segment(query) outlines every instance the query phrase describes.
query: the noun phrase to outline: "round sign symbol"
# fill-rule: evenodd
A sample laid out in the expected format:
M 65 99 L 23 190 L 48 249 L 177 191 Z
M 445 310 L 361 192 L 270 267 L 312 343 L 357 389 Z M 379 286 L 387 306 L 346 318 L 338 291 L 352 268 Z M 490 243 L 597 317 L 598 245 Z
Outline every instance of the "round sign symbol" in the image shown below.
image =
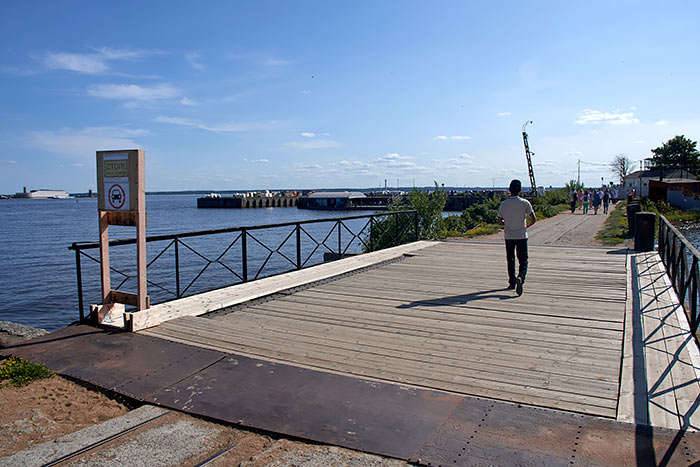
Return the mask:
M 120 209 L 124 206 L 125 200 L 125 191 L 120 185 L 116 184 L 110 187 L 107 194 L 108 198 L 108 202 L 111 207 L 115 209 Z

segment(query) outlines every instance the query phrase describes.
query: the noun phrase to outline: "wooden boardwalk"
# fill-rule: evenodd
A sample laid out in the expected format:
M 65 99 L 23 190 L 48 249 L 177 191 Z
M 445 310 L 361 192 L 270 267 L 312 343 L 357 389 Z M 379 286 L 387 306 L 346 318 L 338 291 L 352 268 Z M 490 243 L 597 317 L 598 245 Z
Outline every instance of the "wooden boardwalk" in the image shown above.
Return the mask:
M 530 270 L 522 297 L 504 288 L 507 282 L 503 244 L 445 242 L 418 251 L 403 260 L 303 290 L 223 316 L 178 318 L 141 332 L 179 342 L 350 375 L 613 418 L 617 417 L 625 312 L 628 302 L 626 251 L 597 248 L 530 246 Z

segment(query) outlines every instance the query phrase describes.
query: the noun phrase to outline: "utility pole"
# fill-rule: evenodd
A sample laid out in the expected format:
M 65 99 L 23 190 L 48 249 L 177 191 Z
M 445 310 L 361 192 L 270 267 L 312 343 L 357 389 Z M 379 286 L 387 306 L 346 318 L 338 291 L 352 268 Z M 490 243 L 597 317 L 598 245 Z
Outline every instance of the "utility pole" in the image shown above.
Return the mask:
M 580 186 L 580 170 L 581 162 L 579 158 L 577 164 L 578 168 L 577 183 L 577 190 Z

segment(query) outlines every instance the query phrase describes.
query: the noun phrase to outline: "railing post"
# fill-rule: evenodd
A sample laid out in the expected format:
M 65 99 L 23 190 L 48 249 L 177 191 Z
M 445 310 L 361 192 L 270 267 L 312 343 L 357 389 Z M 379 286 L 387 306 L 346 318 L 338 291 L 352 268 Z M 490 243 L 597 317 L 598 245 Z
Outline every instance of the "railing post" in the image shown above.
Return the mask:
M 301 269 L 302 267 L 301 246 L 301 230 L 300 225 L 298 222 L 296 225 L 296 251 L 297 269 Z
M 370 251 L 374 251 L 374 216 L 373 214 L 370 218 Z
M 400 219 L 398 214 L 394 214 L 394 225 L 395 227 L 394 232 L 395 246 L 397 246 L 400 244 L 399 233 L 399 221 Z
M 241 230 L 242 248 L 242 272 L 243 282 L 248 282 L 248 275 L 247 252 L 247 232 L 245 228 Z
M 690 325 L 692 334 L 695 335 L 698 325 L 699 318 L 698 313 L 698 283 L 700 274 L 698 270 L 697 262 L 694 262 L 694 266 L 691 271 L 692 277 L 691 295 L 690 306 Z
M 76 259 L 76 269 L 77 285 L 78 303 L 79 309 L 80 321 L 85 321 L 84 310 L 84 306 L 82 284 L 82 277 L 80 255 L 80 251 L 78 248 L 76 243 L 73 243 L 73 247 L 75 251 Z
M 417 210 L 415 210 L 414 213 L 414 226 L 415 238 L 414 236 L 415 241 L 418 241 L 420 237 L 419 234 L 419 219 Z
M 181 297 L 180 288 L 180 282 L 179 259 L 179 238 L 175 236 L 174 242 L 175 240 L 175 247 L 174 251 L 175 259 L 175 263 L 176 285 L 176 297 L 179 298 Z
M 341 233 L 342 228 L 341 230 L 342 221 L 338 219 L 337 223 L 338 235 L 338 259 L 342 259 L 342 252 Z

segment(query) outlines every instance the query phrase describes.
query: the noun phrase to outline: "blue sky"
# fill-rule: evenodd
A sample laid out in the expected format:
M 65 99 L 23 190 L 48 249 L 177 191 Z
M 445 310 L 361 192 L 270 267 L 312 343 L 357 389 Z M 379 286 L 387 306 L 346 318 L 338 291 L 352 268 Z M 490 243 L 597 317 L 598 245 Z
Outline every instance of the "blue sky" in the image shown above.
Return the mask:
M 580 2 L 248 1 L 30 2 L 5 0 L 0 6 L 0 194 L 20 191 L 22 186 L 83 191 L 95 187 L 95 150 L 145 148 L 147 190 L 361 187 L 431 185 L 434 180 L 449 186 L 505 186 L 513 177 L 528 178 L 520 127 L 528 120 L 535 122 L 527 127 L 538 185 L 559 186 L 576 177 L 577 160 L 581 158 L 581 179 L 588 187 L 614 178 L 606 164 L 621 153 L 636 161 L 650 156 L 650 149 L 681 133 L 696 141 L 700 138 L 698 33 L 699 2 Z

